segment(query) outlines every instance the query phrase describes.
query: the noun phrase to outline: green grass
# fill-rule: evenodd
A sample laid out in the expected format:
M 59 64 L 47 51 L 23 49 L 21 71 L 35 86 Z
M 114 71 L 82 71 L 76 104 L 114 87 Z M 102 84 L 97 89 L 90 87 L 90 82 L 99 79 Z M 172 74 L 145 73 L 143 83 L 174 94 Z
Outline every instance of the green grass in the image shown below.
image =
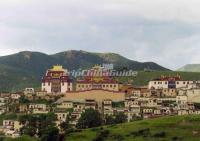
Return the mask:
M 200 137 L 200 116 L 196 115 L 191 115 L 189 116 L 180 116 L 166 117 L 155 119 L 146 120 L 138 121 L 116 125 L 114 125 L 103 127 L 103 131 L 108 130 L 109 131 L 109 135 L 102 140 L 105 141 L 199 141 Z M 92 141 L 96 136 L 102 129 L 98 128 L 93 128 L 95 129 L 89 129 L 74 133 L 72 133 L 66 137 L 66 141 L 81 141 Z M 149 131 L 145 134 L 141 134 L 144 129 Z M 154 137 L 157 135 L 163 134 L 162 133 L 166 134 L 161 137 Z M 136 133 L 140 133 L 139 135 L 134 134 Z
M 39 139 L 33 138 L 26 135 L 23 136 L 18 138 L 12 139 L 14 138 L 10 138 L 8 137 L 3 140 L 4 141 L 39 141 Z

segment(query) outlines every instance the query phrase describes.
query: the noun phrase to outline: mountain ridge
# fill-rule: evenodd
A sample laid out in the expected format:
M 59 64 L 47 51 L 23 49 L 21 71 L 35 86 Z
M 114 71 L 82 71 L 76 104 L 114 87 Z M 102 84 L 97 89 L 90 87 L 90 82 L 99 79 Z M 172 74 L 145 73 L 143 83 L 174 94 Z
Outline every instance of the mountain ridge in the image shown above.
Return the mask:
M 141 62 L 135 61 L 125 58 L 125 57 L 115 53 L 95 53 L 84 51 L 70 50 L 49 55 L 41 52 L 25 51 L 5 56 L 0 57 L 0 91 L 15 90 L 19 90 L 25 88 L 23 87 L 28 87 L 32 86 L 31 83 L 35 86 L 40 86 L 40 82 L 43 75 L 45 74 L 46 70 L 57 64 L 61 65 L 65 68 L 69 70 L 86 69 L 90 68 L 96 64 L 101 64 L 105 63 L 109 64 L 111 63 L 115 65 L 115 69 L 131 69 L 137 71 L 142 71 L 146 68 L 157 71 L 169 71 L 169 69 L 163 67 L 153 62 Z
M 192 72 L 200 72 L 200 64 L 188 64 L 178 69 L 178 71 Z

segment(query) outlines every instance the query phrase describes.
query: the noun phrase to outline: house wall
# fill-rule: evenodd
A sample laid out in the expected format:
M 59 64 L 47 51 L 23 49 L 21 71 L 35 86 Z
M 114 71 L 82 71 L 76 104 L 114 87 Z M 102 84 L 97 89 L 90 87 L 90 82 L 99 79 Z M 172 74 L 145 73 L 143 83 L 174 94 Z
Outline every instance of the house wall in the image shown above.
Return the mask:
M 148 87 L 150 90 L 153 86 L 155 89 L 163 89 L 163 88 L 167 89 L 168 87 L 168 81 L 150 81 Z
M 87 91 L 77 92 L 72 92 L 65 94 L 64 98 L 62 98 L 60 99 L 72 101 L 80 100 L 89 99 L 93 99 L 97 101 L 97 102 L 101 102 L 106 99 L 112 99 L 112 101 L 124 101 L 125 99 L 125 93 L 121 92 L 117 92 L 102 90 L 91 90 Z
M 57 108 L 62 108 L 66 109 L 73 108 L 73 102 L 62 102 L 61 104 L 57 105 Z
M 61 81 L 61 93 L 66 93 L 68 90 L 68 83 L 66 82 L 62 83 Z
M 94 85 L 96 84 L 85 83 L 84 84 L 82 83 L 77 83 L 76 87 L 76 91 L 84 91 L 86 90 L 99 89 L 93 86 Z M 105 90 L 115 91 L 119 91 L 119 84 L 108 84 L 104 83 L 102 84 L 97 84 L 95 85 L 99 85 L 99 88 L 100 89 Z
M 148 87 L 150 90 L 153 86 L 155 89 L 167 89 L 168 87 L 168 81 L 150 81 L 148 85 Z M 175 84 L 176 84 L 176 88 L 181 88 L 188 87 L 186 86 L 193 83 L 193 81 L 176 81 Z
M 51 93 L 51 83 L 45 82 L 46 83 L 42 83 L 42 91 L 46 91 L 47 93 Z

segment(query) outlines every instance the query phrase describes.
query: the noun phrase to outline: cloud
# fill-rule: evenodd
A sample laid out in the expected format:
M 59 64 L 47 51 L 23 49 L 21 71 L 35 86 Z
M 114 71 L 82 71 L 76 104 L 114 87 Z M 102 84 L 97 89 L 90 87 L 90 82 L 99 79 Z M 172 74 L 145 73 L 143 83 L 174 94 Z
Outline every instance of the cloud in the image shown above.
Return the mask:
M 199 27 L 200 17 L 199 0 L 152 0 L 150 1 L 144 0 L 68 0 L 8 0 L 4 1 L 0 1 L 0 55 L 4 55 L 24 50 L 41 51 L 49 54 L 61 51 L 72 49 L 91 51 L 108 52 L 114 52 L 119 53 L 131 59 L 139 61 L 153 61 L 171 69 L 175 69 L 187 63 L 197 63 L 200 59 L 199 55 L 197 53 L 200 43 L 200 25 Z

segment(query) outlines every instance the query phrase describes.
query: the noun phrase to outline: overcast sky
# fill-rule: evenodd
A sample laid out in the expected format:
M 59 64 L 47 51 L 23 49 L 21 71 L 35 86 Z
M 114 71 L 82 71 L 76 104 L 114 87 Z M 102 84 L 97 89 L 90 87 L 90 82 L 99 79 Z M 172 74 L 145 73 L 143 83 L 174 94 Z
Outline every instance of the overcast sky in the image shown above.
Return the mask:
M 6 55 L 24 50 L 39 51 L 50 54 L 68 50 L 82 50 L 94 52 L 113 52 L 118 53 L 128 58 L 139 61 L 153 61 L 171 69 L 176 69 L 190 63 L 200 63 L 200 0 L 0 0 L 0 56 Z

